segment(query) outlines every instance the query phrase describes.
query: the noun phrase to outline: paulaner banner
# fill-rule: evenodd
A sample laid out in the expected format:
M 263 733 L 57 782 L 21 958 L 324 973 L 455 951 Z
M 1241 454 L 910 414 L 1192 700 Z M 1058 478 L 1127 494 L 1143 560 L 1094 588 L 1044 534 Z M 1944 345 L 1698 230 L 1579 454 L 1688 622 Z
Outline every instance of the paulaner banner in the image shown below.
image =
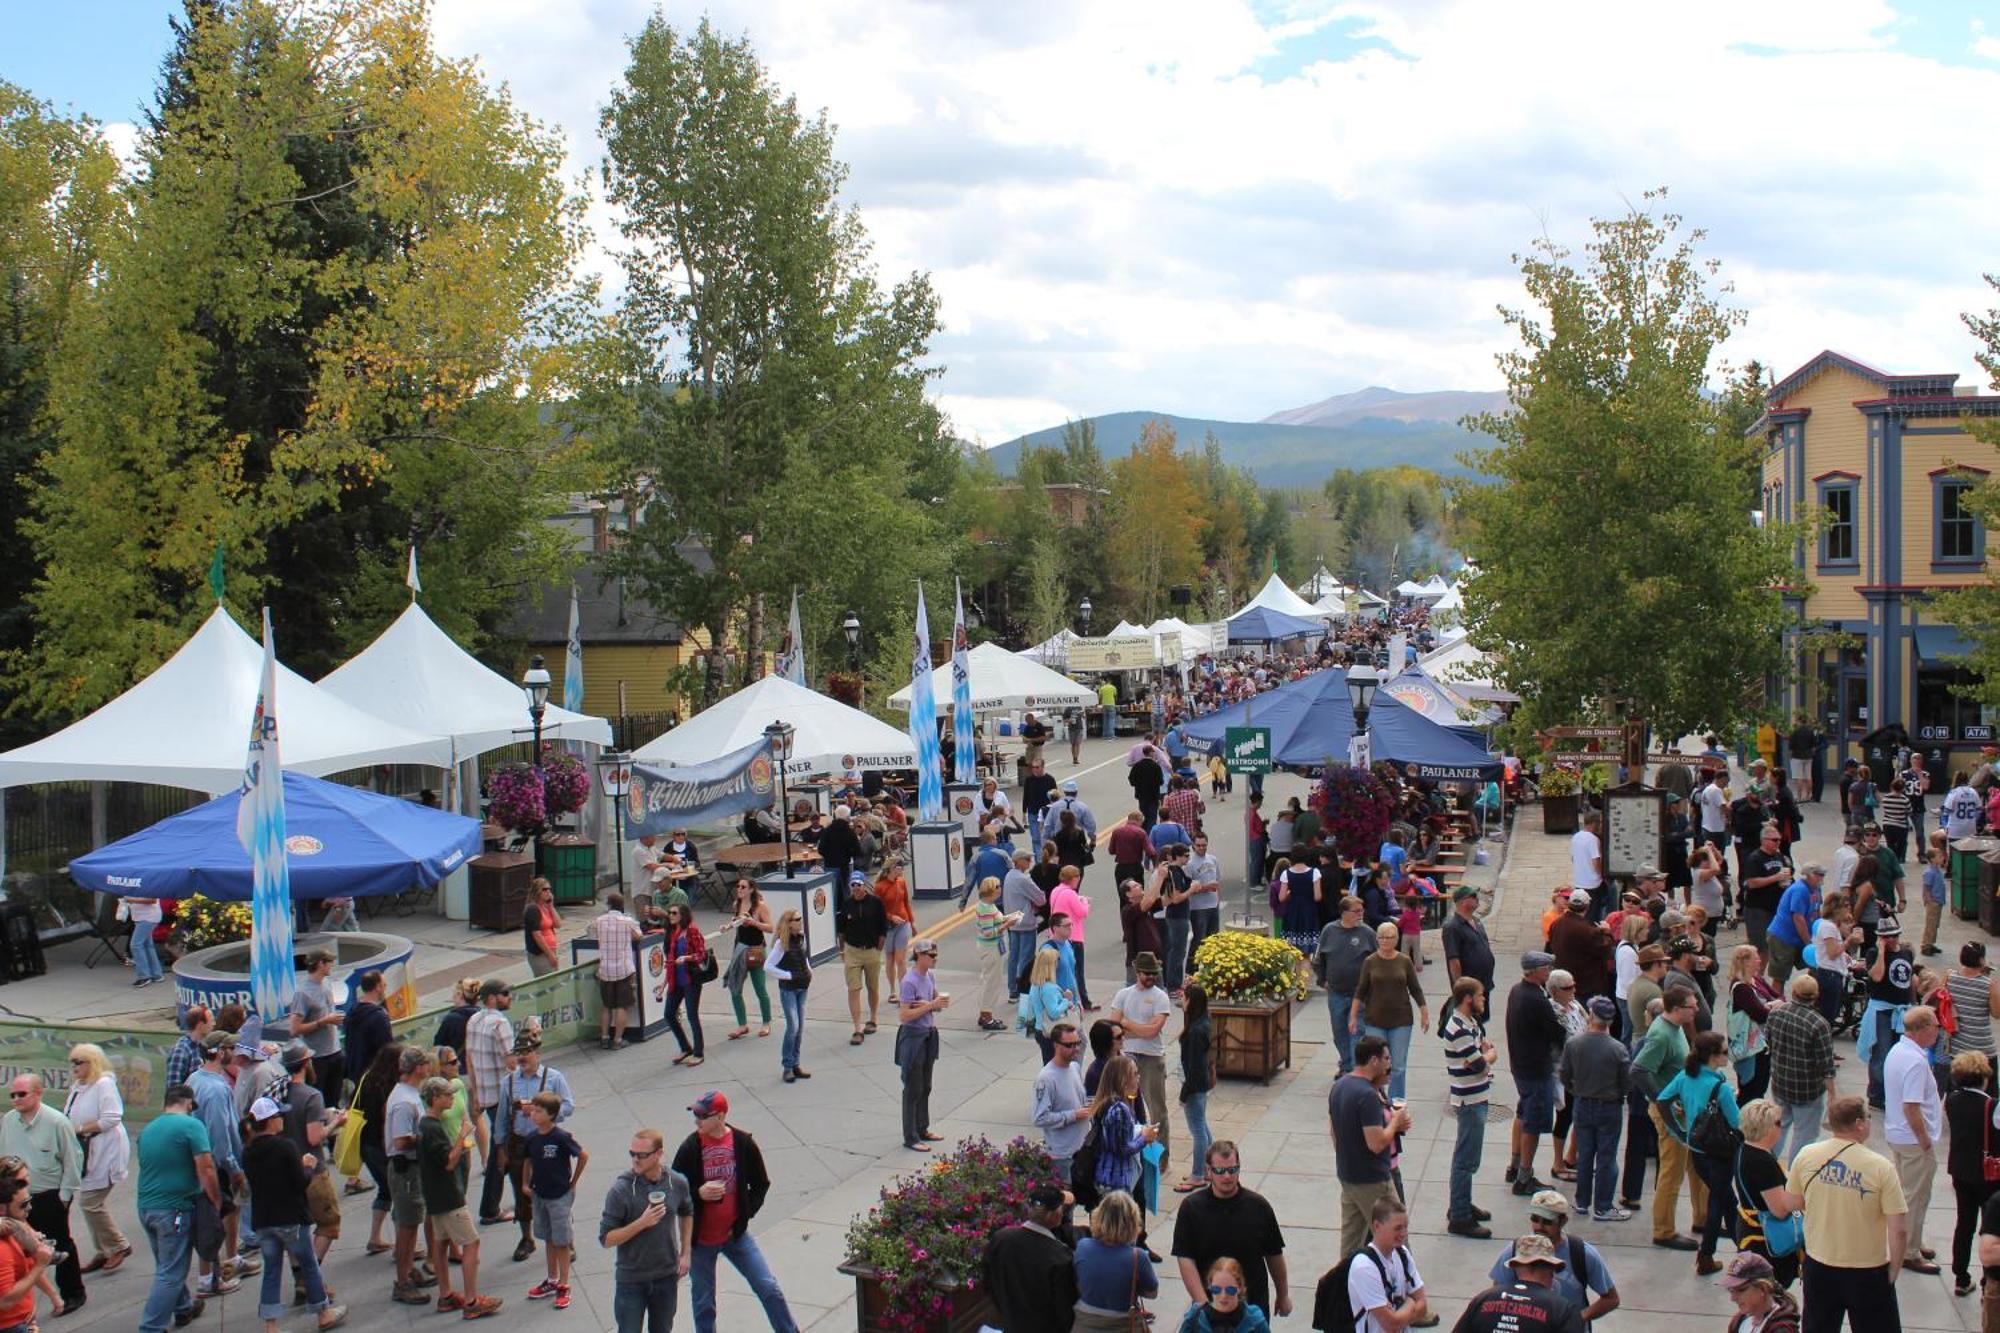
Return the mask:
M 633 763 L 626 795 L 627 836 L 667 834 L 672 830 L 770 806 L 777 797 L 776 766 L 767 740 L 759 740 L 726 756 L 702 764 L 665 768 Z

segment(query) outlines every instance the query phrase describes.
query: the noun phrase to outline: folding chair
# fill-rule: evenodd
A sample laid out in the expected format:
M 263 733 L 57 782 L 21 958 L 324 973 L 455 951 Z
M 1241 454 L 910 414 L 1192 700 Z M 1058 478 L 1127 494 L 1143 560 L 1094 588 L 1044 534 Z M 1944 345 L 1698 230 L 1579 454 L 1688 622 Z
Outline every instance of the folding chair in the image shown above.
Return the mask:
M 100 953 L 108 953 L 122 966 L 129 960 L 129 937 L 132 926 L 128 923 L 117 919 L 116 913 L 120 899 L 113 895 L 100 893 L 96 910 L 89 920 L 89 931 L 94 943 L 84 961 L 87 968 L 93 968 Z M 120 944 L 125 942 L 126 948 L 121 951 Z

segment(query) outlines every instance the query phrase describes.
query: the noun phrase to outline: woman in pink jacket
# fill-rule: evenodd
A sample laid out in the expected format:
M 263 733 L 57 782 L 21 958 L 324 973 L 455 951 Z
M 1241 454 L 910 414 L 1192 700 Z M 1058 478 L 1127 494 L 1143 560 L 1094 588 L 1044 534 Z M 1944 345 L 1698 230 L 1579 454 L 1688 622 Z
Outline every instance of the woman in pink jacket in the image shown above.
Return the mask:
M 1082 873 L 1076 866 L 1065 866 L 1060 873 L 1058 885 L 1050 895 L 1049 906 L 1051 914 L 1066 913 L 1073 925 L 1071 943 L 1074 956 L 1078 1001 L 1086 1011 L 1094 1011 L 1098 1008 L 1089 997 L 1086 969 L 1085 926 L 1092 904 L 1078 891 Z

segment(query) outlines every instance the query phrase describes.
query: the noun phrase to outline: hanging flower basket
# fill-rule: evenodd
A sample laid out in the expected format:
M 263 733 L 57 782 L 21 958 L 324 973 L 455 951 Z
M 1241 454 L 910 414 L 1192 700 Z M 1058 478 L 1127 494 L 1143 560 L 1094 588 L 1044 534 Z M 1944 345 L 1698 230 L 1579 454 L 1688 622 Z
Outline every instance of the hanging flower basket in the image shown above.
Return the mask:
M 580 810 L 590 794 L 590 774 L 573 754 L 544 746 L 541 767 L 522 763 L 501 766 L 489 778 L 489 817 L 498 825 L 525 838 L 539 836 L 554 818 Z
M 1329 766 L 1308 800 L 1312 809 L 1321 816 L 1323 835 L 1351 860 L 1374 861 L 1393 819 L 1395 800 L 1391 787 L 1373 770 L 1345 765 Z

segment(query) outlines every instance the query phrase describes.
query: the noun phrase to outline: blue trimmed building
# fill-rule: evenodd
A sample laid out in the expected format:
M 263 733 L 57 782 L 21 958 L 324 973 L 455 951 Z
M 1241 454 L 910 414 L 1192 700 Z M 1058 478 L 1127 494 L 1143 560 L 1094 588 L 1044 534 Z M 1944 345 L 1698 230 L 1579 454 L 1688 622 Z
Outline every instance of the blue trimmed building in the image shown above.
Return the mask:
M 1931 594 L 1982 579 L 1987 555 L 1984 526 L 1962 506 L 1965 492 L 2000 465 L 2000 450 L 1965 433 L 1968 417 L 2000 417 L 2000 397 L 1981 396 L 1950 374 L 1892 375 L 1828 350 L 1773 385 L 1766 410 L 1753 430 L 1765 440 L 1761 507 L 1769 520 L 1788 522 L 1817 512 L 1817 533 L 1794 548 L 1801 589 L 1785 596 L 1801 634 L 1838 630 L 1852 637 L 1853 647 L 1811 649 L 1799 642 L 1798 678 L 1782 695 L 1789 714 L 1809 714 L 1830 738 L 1829 764 L 1857 755 L 1859 738 L 1878 728 L 1897 723 L 1928 749 L 1975 749 L 2000 737 L 2000 712 L 1959 697 L 1950 688 L 1970 678 L 1951 658 L 1965 647 L 1957 632 L 1928 614 Z

